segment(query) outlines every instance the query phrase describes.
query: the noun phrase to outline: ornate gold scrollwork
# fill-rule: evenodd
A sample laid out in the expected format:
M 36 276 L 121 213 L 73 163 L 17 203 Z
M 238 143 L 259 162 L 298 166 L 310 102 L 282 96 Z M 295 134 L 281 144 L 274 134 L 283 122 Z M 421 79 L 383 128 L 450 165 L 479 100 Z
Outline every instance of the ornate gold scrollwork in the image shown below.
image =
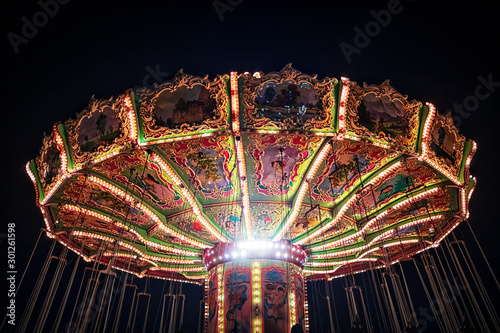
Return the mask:
M 107 100 L 95 99 L 93 96 L 89 103 L 89 106 L 77 115 L 77 119 L 66 122 L 65 126 L 68 132 L 68 139 L 73 155 L 74 162 L 78 164 L 83 164 L 118 148 L 126 146 L 129 142 L 129 122 L 126 109 L 124 105 L 124 94 L 115 99 L 111 98 Z M 89 119 L 97 113 L 103 112 L 108 108 L 113 110 L 117 118 L 120 122 L 119 129 L 114 129 L 119 131 L 118 136 L 109 142 L 100 142 L 96 148 L 91 151 L 84 151 L 82 148 L 82 143 L 79 137 L 85 129 L 82 125 L 85 121 Z
M 317 75 L 307 75 L 293 68 L 289 62 L 280 72 L 273 72 L 266 74 L 261 73 L 255 77 L 248 74 L 244 74 L 245 80 L 242 98 L 245 110 L 244 111 L 245 127 L 254 129 L 299 130 L 312 130 L 333 131 L 332 120 L 332 109 L 335 105 L 334 88 L 337 79 L 332 79 L 327 77 L 320 81 L 317 79 Z M 314 89 L 320 101 L 322 102 L 322 106 L 317 117 L 306 121 L 302 125 L 295 122 L 290 118 L 286 118 L 282 121 L 273 120 L 258 113 L 258 109 L 255 101 L 260 88 L 270 81 L 272 81 L 278 84 L 289 82 L 293 84 L 306 83 L 310 84 Z
M 172 136 L 183 136 L 191 134 L 195 134 L 209 130 L 222 130 L 229 129 L 230 124 L 228 120 L 228 116 L 227 107 L 229 102 L 229 98 L 226 89 L 226 82 L 228 79 L 228 75 L 218 75 L 212 82 L 208 78 L 208 74 L 204 77 L 197 77 L 183 73 L 181 69 L 172 81 L 163 83 L 151 91 L 145 88 L 137 91 L 140 101 L 140 116 L 142 120 L 145 140 L 152 141 Z M 174 92 L 180 87 L 185 87 L 191 89 L 197 85 L 200 85 L 209 91 L 209 98 L 213 98 L 216 102 L 215 115 L 210 119 L 204 119 L 201 124 L 185 123 L 169 127 L 159 125 L 156 120 L 154 114 L 154 110 L 157 105 L 160 95 L 165 92 Z
M 365 82 L 361 88 L 356 82 L 349 81 L 350 91 L 347 103 L 347 117 L 346 121 L 347 131 L 361 138 L 384 143 L 394 146 L 405 151 L 414 152 L 416 147 L 416 141 L 419 123 L 419 110 L 421 105 L 417 100 L 408 101 L 407 95 L 403 95 L 398 92 L 389 84 L 389 80 L 385 80 L 381 85 L 367 85 Z M 368 94 L 372 94 L 375 98 L 379 99 L 385 96 L 394 104 L 400 105 L 405 111 L 404 117 L 408 125 L 406 127 L 402 135 L 389 135 L 383 131 L 379 131 L 375 132 L 371 131 L 360 123 L 359 106 Z

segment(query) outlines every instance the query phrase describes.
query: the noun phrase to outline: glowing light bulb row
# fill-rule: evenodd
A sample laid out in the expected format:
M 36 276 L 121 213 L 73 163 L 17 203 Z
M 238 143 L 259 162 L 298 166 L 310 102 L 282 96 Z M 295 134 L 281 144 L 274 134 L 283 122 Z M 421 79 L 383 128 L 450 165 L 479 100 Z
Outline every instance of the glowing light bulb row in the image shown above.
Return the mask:
M 303 182 L 302 182 L 294 200 L 294 204 L 291 212 L 288 218 L 276 235 L 273 238 L 274 242 L 280 240 L 286 232 L 288 232 L 289 228 L 295 221 L 299 215 L 301 206 L 305 196 L 308 193 L 309 183 L 315 175 L 319 167 L 331 149 L 331 145 L 327 144 L 322 148 L 317 157 L 313 162 L 309 169 Z
M 92 160 L 93 165 L 94 164 L 99 163 L 103 161 L 113 157 L 119 154 L 125 148 L 123 147 L 116 148 L 117 149 L 100 156 Z M 73 172 L 79 169 L 79 168 L 74 167 L 71 171 Z
M 104 188 L 114 194 L 115 196 L 123 198 L 123 200 L 130 204 L 134 203 L 137 209 L 141 210 L 146 215 L 152 219 L 158 226 L 162 230 L 167 233 L 184 241 L 196 247 L 201 248 L 205 248 L 210 246 L 202 242 L 198 241 L 179 232 L 171 228 L 164 224 L 162 220 L 150 209 L 146 205 L 141 202 L 135 202 L 134 198 L 129 194 L 108 182 L 101 179 L 97 177 L 91 175 L 88 179 L 93 182 Z
M 289 296 L 288 294 L 290 305 L 290 327 L 292 327 L 296 324 L 297 320 L 296 315 L 296 308 L 295 289 L 295 285 L 293 275 L 289 275 L 290 277 L 290 283 Z
M 417 194 L 413 195 L 397 204 L 391 207 L 390 210 L 391 212 L 399 209 L 409 204 L 410 203 L 416 202 L 421 199 L 425 197 L 435 193 L 439 191 L 440 189 L 439 187 L 435 187 Z
M 465 172 L 468 172 L 471 161 L 477 149 L 477 143 L 474 141 L 472 141 L 472 148 L 469 154 L 466 159 L 465 166 Z
M 411 203 L 411 198 L 410 198 L 393 207 L 389 210 L 385 211 L 379 215 L 372 219 L 366 224 L 357 232 L 331 243 L 327 244 L 322 244 L 318 246 L 311 248 L 311 251 L 317 251 L 332 248 L 341 245 L 349 240 L 361 237 L 374 223 L 381 219 L 391 211 L 396 210 L 407 204 Z M 344 255 L 350 253 L 365 249 L 373 244 L 375 240 L 380 239 L 382 235 L 379 235 L 367 245 L 358 248 L 346 250 L 329 254 L 321 254 L 311 256 L 317 258 L 325 258 Z M 434 216 L 421 218 L 407 223 L 399 227 L 402 228 L 408 227 L 416 224 L 420 224 L 432 220 L 436 220 L 444 217 L 444 215 L 436 215 Z M 429 191 L 438 189 L 437 188 L 429 190 Z M 388 232 L 392 232 L 392 229 L 388 231 Z
M 47 232 L 46 232 L 48 237 L 53 239 L 55 237 L 53 233 L 54 232 L 52 223 L 51 222 L 50 214 L 48 210 L 45 206 L 39 206 L 43 217 L 44 222 Z
M 169 138 L 159 139 L 151 141 L 143 142 L 139 142 L 140 147 L 141 146 L 156 145 L 165 143 L 169 143 L 179 141 L 189 140 L 198 138 L 215 136 L 214 135 L 214 133 L 220 134 L 224 132 L 206 132 L 206 133 L 197 134 L 193 134 L 185 136 L 173 137 Z
M 139 241 L 150 247 L 159 249 L 179 254 L 190 256 L 195 256 L 200 254 L 198 252 L 186 250 L 168 246 L 151 241 L 142 236 L 138 231 L 118 221 L 116 221 L 104 215 L 94 211 L 76 206 L 67 204 L 64 204 L 63 208 L 79 212 L 82 212 L 88 215 L 92 216 L 109 223 L 114 223 L 116 226 L 126 230 L 127 231 L 132 233 L 136 236 Z
M 41 202 L 42 205 L 47 203 L 53 195 L 60 187 L 63 183 L 69 176 L 69 174 L 65 173 L 64 173 L 60 175 L 54 184 L 50 186 L 49 190 L 46 192 L 44 197 L 42 201 Z
M 333 225 L 337 224 L 351 206 L 358 198 L 360 194 L 353 194 L 348 200 L 340 209 L 334 219 L 330 220 L 329 222 L 319 229 L 302 239 L 297 242 L 298 244 L 302 244 L 307 241 L 318 236 L 323 233 L 327 230 Z M 379 173 L 379 174 L 366 183 L 365 187 L 372 184 L 375 184 L 379 181 L 386 178 L 389 174 L 400 168 L 402 166 L 402 162 L 398 161 Z M 335 242 L 329 244 L 321 245 L 324 248 L 329 248 L 356 236 L 352 235 L 345 238 L 341 239 Z M 317 250 L 319 247 L 314 247 L 313 249 Z
M 341 140 L 346 133 L 346 128 L 345 124 L 346 116 L 346 108 L 348 99 L 349 91 L 349 79 L 345 77 L 341 77 L 342 85 L 341 97 L 339 103 L 339 118 L 338 122 L 339 126 L 339 131 L 338 140 Z
M 156 267 L 153 267 L 148 270 L 154 271 L 158 271 L 175 272 L 200 272 L 204 270 L 205 269 L 201 266 L 189 267 L 182 266 L 176 267 L 167 267 L 160 266 Z
M 255 260 L 252 265 L 252 279 L 253 301 L 252 303 L 255 310 L 254 328 L 253 332 L 256 333 L 262 332 L 262 324 L 260 319 L 260 315 L 259 311 L 261 302 L 261 285 L 260 266 L 259 261 Z
M 68 158 L 67 158 L 65 146 L 62 138 L 56 126 L 54 126 L 54 132 L 53 130 L 54 135 L 54 139 L 56 143 L 59 152 L 60 160 L 60 169 L 63 174 L 69 173 L 68 172 Z
M 299 245 L 291 245 L 284 241 L 280 242 L 272 242 L 268 240 L 248 240 L 244 241 L 238 241 L 235 243 L 220 243 L 211 249 L 206 249 L 202 257 L 202 261 L 208 272 L 219 264 L 244 259 L 270 259 L 283 261 L 292 263 L 302 268 L 307 260 L 306 252 Z
M 156 261 L 168 263 L 183 264 L 193 264 L 201 261 L 196 259 L 171 258 L 161 257 L 163 256 L 150 255 L 141 251 L 135 247 L 127 243 L 122 241 L 116 240 L 119 245 L 132 251 L 138 254 L 142 258 L 146 260 Z M 89 232 L 81 231 L 73 231 L 72 234 L 76 236 L 80 236 L 112 242 L 116 239 L 109 237 Z M 162 246 L 163 249 L 169 251 L 185 255 L 197 255 L 198 253 L 190 251 L 168 247 L 166 246 Z M 144 241 L 145 239 L 138 233 L 134 229 L 129 229 L 129 231 L 133 232 L 140 240 Z M 117 226 L 127 228 L 122 223 L 116 222 Z M 158 247 L 159 244 L 153 244 Z
M 181 192 L 186 200 L 190 205 L 194 214 L 202 225 L 215 237 L 221 241 L 226 241 L 229 239 L 215 228 L 212 223 L 208 220 L 202 212 L 193 194 L 189 191 L 187 187 L 174 170 L 156 153 L 152 153 L 151 156 L 152 160 L 156 162 L 160 167 L 172 180 L 175 185 L 179 187 Z M 201 242 L 195 241 L 197 243 L 196 247 L 204 248 L 209 247 L 209 245 Z M 175 236 L 190 242 L 195 240 L 188 241 L 186 236 L 179 233 Z M 165 225 L 161 223 L 160 227 Z
M 321 235 L 333 225 L 337 224 L 347 211 L 357 199 L 357 195 L 355 194 L 347 200 L 339 210 L 336 216 L 322 227 L 317 230 L 309 235 L 293 244 L 302 244 Z M 329 244 L 325 245 L 321 245 L 317 247 L 311 248 L 315 250 L 321 248 L 326 248 Z M 347 239 L 342 239 L 332 243 L 342 242 Z M 333 247 L 334 245 L 330 245 Z
M 223 271 L 224 270 L 220 269 L 217 273 L 217 280 L 218 282 L 217 287 L 218 291 L 217 293 L 218 297 L 217 301 L 218 305 L 217 322 L 218 326 L 218 332 L 220 333 L 224 333 L 224 292 L 223 275 Z
M 434 242 L 431 246 L 435 248 L 439 246 L 440 242 L 447 236 L 463 221 L 462 219 L 458 219 L 453 225 L 449 227 L 447 231 L 436 240 Z
M 75 212 L 83 214 L 87 216 L 91 216 L 108 223 L 113 223 L 113 219 L 107 216 L 89 209 L 84 208 L 77 206 L 68 204 L 64 204 L 61 208 L 64 210 L 74 211 Z
M 373 258 L 357 258 L 355 259 L 345 260 L 326 262 L 309 262 L 306 267 L 325 267 L 335 265 L 343 265 L 352 263 L 356 262 L 367 261 L 376 261 L 379 259 Z
M 239 104 L 238 81 L 238 77 L 237 72 L 231 72 L 230 75 L 230 84 L 231 98 L 232 120 L 232 128 L 233 132 L 237 133 L 240 131 L 239 112 Z
M 418 243 L 420 239 L 402 239 L 395 242 L 392 242 L 388 244 L 381 244 L 378 246 L 362 253 L 357 258 L 352 260 L 361 259 L 367 255 L 380 249 L 383 248 L 404 244 Z M 339 253 L 345 252 L 344 255 L 350 253 L 364 250 L 373 246 L 378 240 L 382 239 L 391 234 L 396 232 L 392 229 L 381 234 L 374 238 L 371 242 L 367 244 L 351 250 L 334 253 L 335 256 L 339 256 Z M 417 224 L 421 224 L 426 222 L 440 219 L 444 217 L 444 215 L 436 215 L 431 217 L 427 217 L 403 224 L 399 228 L 403 229 Z M 318 266 L 330 266 L 344 263 L 337 261 L 333 261 L 322 263 L 312 261 L 307 265 Z M 324 254 L 320 255 L 314 255 L 314 258 L 319 258 L 321 259 L 330 258 L 334 257 L 330 254 Z
M 82 248 L 81 246 L 77 247 L 74 246 L 67 242 L 62 238 L 57 236 L 53 234 L 52 235 L 48 237 L 53 239 L 57 238 L 57 241 L 67 248 L 74 252 L 78 255 L 82 257 L 86 262 L 91 262 L 91 258 L 89 257 L 84 253 L 83 254 Z M 48 232 L 47 235 L 49 235 Z
M 430 111 L 424 125 L 422 143 L 422 152 L 418 160 L 423 160 L 427 163 L 433 168 L 439 172 L 444 175 L 454 183 L 461 186 L 461 183 L 457 176 L 454 175 L 445 168 L 440 165 L 432 160 L 428 157 L 431 143 L 431 135 L 430 131 L 432 130 L 433 123 L 435 116 L 437 113 L 436 109 L 434 105 L 430 103 L 426 103 L 430 110 Z
M 253 240 L 254 238 L 251 213 L 250 208 L 250 201 L 249 194 L 247 173 L 245 159 L 243 144 L 241 139 L 236 141 L 236 156 L 238 163 L 238 169 L 240 177 L 241 191 L 242 206 L 243 214 L 245 221 L 245 226 L 246 232 L 248 239 Z
M 189 280 L 192 277 L 188 276 L 184 276 L 187 280 L 183 279 L 178 279 L 169 277 L 165 277 L 160 275 L 154 275 L 154 278 L 160 279 L 168 281 L 178 282 L 185 283 L 200 285 L 202 285 L 202 283 L 196 280 Z M 134 274 L 141 278 L 145 276 L 147 272 L 147 270 L 144 271 L 140 273 L 142 274 L 132 273 Z M 195 276 L 197 277 L 193 277 L 193 279 L 196 279 L 205 278 L 205 276 Z
M 303 284 L 304 292 L 304 314 L 305 332 L 308 333 L 309 331 L 309 317 L 308 304 L 308 300 L 307 283 L 305 283 Z M 301 273 L 304 274 L 304 272 Z
M 26 171 L 29 177 L 32 182 L 35 189 L 36 197 L 37 201 L 40 197 L 40 194 L 36 178 L 33 173 L 30 167 L 30 162 L 27 162 L 25 167 L 26 169 Z
M 426 103 L 426 104 L 429 108 L 429 112 L 426 120 L 425 120 L 422 137 L 422 142 L 421 144 L 422 148 L 421 155 L 419 159 L 423 159 L 427 156 L 430 145 L 429 138 L 430 132 L 433 121 L 436 114 L 436 109 L 434 105 L 430 103 Z
M 138 125 L 135 111 L 130 95 L 132 92 L 131 90 L 129 93 L 125 95 L 124 99 L 124 103 L 127 113 L 127 117 L 129 122 L 130 136 L 130 140 L 133 142 L 137 142 L 138 138 Z

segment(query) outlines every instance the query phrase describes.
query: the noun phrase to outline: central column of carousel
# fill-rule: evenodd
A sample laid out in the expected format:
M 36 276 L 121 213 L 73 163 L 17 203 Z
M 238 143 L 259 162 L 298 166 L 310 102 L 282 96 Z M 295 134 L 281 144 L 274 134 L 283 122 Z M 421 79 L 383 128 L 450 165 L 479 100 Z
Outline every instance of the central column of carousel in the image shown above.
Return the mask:
M 246 241 L 231 243 L 221 243 L 210 249 L 206 249 L 203 258 L 203 262 L 209 273 L 205 282 L 205 332 L 209 333 L 230 332 L 246 332 L 285 333 L 290 332 L 291 327 L 298 323 L 303 327 L 304 332 L 308 332 L 307 305 L 307 297 L 305 281 L 302 271 L 306 260 L 306 254 L 299 245 L 291 245 L 284 241 L 280 242 L 260 241 Z

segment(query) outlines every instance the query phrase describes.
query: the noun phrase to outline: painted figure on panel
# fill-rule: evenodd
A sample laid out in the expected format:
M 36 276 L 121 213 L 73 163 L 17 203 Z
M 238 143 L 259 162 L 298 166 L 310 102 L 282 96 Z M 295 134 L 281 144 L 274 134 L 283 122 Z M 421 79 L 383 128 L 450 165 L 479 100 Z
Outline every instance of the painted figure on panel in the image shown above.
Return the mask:
M 250 320 L 251 322 L 251 307 L 249 299 L 250 285 L 250 271 L 236 271 L 228 273 L 226 279 L 225 298 L 226 320 L 227 329 L 231 332 L 240 333 L 248 333 L 251 329 Z
M 265 332 L 281 332 L 287 329 L 284 325 L 285 325 L 288 314 L 288 308 L 287 285 L 284 281 L 283 275 L 287 273 L 281 273 L 278 269 L 272 269 L 269 271 L 263 272 L 263 302 L 264 320 Z

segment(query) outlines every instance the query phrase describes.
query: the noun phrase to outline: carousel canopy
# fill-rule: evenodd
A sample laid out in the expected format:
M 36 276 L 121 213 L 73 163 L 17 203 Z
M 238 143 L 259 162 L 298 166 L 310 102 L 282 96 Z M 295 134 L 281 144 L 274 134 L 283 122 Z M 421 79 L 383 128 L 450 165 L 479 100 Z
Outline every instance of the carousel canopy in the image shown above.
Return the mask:
M 396 91 L 387 81 L 379 85 L 360 85 L 346 78 L 337 79 L 303 74 L 288 65 L 278 73 L 230 73 L 213 78 L 191 76 L 180 71 L 173 80 L 154 87 L 127 91 L 116 98 L 91 100 L 89 106 L 73 119 L 54 125 L 52 132 L 44 138 L 39 157 L 27 164 L 27 171 L 35 186 L 38 205 L 43 215 L 47 234 L 89 261 L 97 260 L 137 275 L 187 281 L 197 283 L 207 277 L 207 269 L 217 261 L 234 260 L 258 252 L 260 256 L 277 255 L 274 245 L 285 246 L 284 255 L 300 254 L 301 267 L 309 278 L 333 277 L 386 265 L 435 246 L 468 215 L 468 205 L 475 183 L 468 170 L 476 145 L 459 134 L 450 117 L 440 115 L 432 104 L 411 100 Z M 212 249 L 231 249 L 231 254 L 210 257 Z

